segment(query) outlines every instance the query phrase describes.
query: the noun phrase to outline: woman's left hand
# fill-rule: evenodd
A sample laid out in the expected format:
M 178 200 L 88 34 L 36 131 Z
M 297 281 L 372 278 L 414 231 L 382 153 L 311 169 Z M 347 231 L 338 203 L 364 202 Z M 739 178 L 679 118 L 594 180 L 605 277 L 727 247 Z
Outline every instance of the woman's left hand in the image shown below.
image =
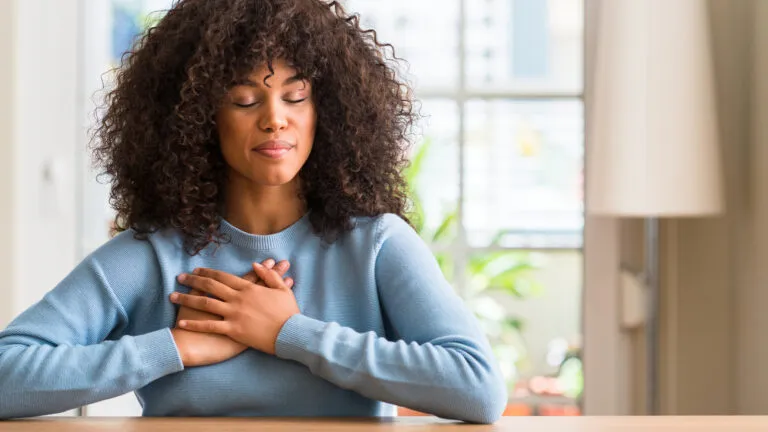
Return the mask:
M 174 293 L 169 297 L 172 302 L 198 310 L 221 316 L 224 320 L 183 320 L 178 323 L 179 327 L 192 331 L 221 334 L 245 345 L 269 354 L 275 354 L 275 342 L 282 327 L 291 316 L 300 313 L 294 294 L 277 272 L 254 262 L 253 267 L 256 275 L 264 281 L 266 286 L 252 283 L 237 276 L 225 272 L 198 267 L 192 274 L 181 274 L 178 278 L 180 283 L 191 288 L 213 295 L 215 298 Z

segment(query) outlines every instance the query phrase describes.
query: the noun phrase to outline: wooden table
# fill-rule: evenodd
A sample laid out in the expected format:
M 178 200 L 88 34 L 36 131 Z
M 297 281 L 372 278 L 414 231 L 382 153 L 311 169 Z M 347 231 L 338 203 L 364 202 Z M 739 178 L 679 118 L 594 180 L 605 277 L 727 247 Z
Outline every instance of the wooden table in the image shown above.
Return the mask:
M 697 416 L 683 417 L 662 416 L 658 417 L 506 417 L 492 425 L 470 425 L 427 417 L 405 417 L 376 420 L 336 419 L 210 418 L 74 418 L 54 417 L 38 419 L 0 421 L 0 431 L 82 432 L 97 431 L 249 431 L 269 431 L 273 432 L 292 431 L 328 432 L 335 431 L 385 431 L 440 432 L 507 431 L 514 432 L 545 431 L 568 432 L 643 431 L 661 432 L 694 431 L 716 432 L 768 431 L 768 417 L 733 416 L 729 417 L 716 416 L 708 417 Z

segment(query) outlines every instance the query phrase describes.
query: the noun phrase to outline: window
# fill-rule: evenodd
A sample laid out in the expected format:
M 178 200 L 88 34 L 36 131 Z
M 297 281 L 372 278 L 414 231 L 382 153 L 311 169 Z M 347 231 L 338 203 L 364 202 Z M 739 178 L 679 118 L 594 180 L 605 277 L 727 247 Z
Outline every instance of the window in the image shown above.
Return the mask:
M 408 178 L 415 190 L 415 207 L 421 214 L 420 234 L 431 244 L 445 275 L 479 318 L 493 344 L 508 383 L 511 398 L 507 414 L 577 414 L 582 385 L 579 349 L 582 281 L 583 199 L 583 1 L 575 0 L 345 0 L 346 8 L 361 15 L 361 26 L 376 29 L 379 40 L 393 44 L 396 56 L 406 60 L 399 65 L 402 76 L 413 84 L 424 115 Z

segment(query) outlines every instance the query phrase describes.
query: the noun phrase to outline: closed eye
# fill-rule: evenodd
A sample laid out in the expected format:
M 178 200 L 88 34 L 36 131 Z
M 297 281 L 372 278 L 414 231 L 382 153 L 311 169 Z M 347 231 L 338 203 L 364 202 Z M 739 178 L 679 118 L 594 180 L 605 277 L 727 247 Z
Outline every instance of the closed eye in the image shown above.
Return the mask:
M 247 108 L 252 107 L 258 104 L 260 102 L 246 103 L 248 104 L 233 102 L 235 106 L 243 108 Z M 292 104 L 297 104 L 303 102 L 309 98 L 301 98 L 303 99 L 292 100 L 288 99 L 284 100 L 286 102 Z

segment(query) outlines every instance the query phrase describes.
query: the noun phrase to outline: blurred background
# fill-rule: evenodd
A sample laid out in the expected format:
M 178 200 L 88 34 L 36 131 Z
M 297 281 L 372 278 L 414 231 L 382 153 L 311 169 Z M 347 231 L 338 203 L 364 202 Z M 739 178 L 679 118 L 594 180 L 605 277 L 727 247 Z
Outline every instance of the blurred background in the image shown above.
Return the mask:
M 361 23 L 396 48 L 401 76 L 413 84 L 424 114 L 407 175 L 419 217 L 419 233 L 429 243 L 445 275 L 482 323 L 501 365 L 511 398 L 505 415 L 660 414 L 755 414 L 768 412 L 767 344 L 762 337 L 768 295 L 761 289 L 768 280 L 768 224 L 768 151 L 764 121 L 768 94 L 768 0 L 681 0 L 690 10 L 665 6 L 665 2 L 634 0 L 344 0 L 346 8 L 361 15 Z M 138 35 L 162 17 L 172 0 L 0 0 L 0 225 L 7 227 L 6 247 L 0 249 L 0 271 L 6 278 L 0 290 L 0 328 L 46 293 L 84 257 L 107 240 L 113 213 L 108 204 L 108 179 L 97 180 L 86 146 L 101 91 L 111 85 L 112 71 Z M 661 146 L 656 160 L 643 143 L 624 151 L 609 147 L 622 132 L 621 101 L 639 102 L 652 114 L 675 104 L 658 97 L 640 101 L 637 94 L 657 94 L 648 75 L 669 73 L 649 55 L 679 45 L 704 54 L 704 64 L 692 57 L 689 75 L 677 74 L 682 82 L 710 83 L 715 117 L 694 131 L 712 130 L 699 141 L 716 145 L 684 154 L 675 151 L 677 141 L 645 140 Z M 592 211 L 588 204 L 594 184 L 600 197 L 634 196 L 631 187 L 673 173 L 677 176 L 648 193 L 680 201 L 673 192 L 709 160 L 713 169 L 697 174 L 717 181 L 717 188 L 684 189 L 681 196 L 724 198 L 714 209 L 670 216 L 657 209 L 627 212 L 611 202 Z M 140 415 L 140 409 L 133 394 L 88 406 L 80 415 Z M 674 137 L 676 115 L 708 106 L 680 98 L 661 135 Z M 606 190 L 631 174 L 632 166 L 642 166 L 646 176 L 624 189 Z M 702 24 L 690 31 L 665 34 L 659 21 L 677 29 L 684 21 Z M 637 45 L 654 34 L 656 45 Z M 600 148 L 593 166 L 588 155 Z

